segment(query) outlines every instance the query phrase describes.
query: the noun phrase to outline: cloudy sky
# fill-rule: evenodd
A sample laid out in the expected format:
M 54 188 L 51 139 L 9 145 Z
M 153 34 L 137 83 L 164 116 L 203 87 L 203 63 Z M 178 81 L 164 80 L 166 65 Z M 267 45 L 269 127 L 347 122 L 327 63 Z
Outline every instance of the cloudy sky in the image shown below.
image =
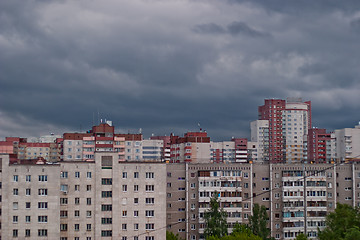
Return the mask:
M 360 1 L 319 0 L 315 1 L 245 0 L 192 0 L 114 0 L 42 1 L 2 0 L 0 4 L 0 138 L 7 136 L 38 136 L 52 132 L 59 134 L 65 131 L 86 131 L 99 117 L 112 120 L 118 132 L 138 132 L 141 127 L 145 136 L 174 133 L 181 135 L 188 130 L 196 130 L 199 122 L 214 140 L 249 136 L 249 122 L 257 119 L 257 107 L 267 98 L 301 97 L 305 100 L 311 100 L 313 105 L 313 125 L 330 130 L 354 126 L 360 119 Z

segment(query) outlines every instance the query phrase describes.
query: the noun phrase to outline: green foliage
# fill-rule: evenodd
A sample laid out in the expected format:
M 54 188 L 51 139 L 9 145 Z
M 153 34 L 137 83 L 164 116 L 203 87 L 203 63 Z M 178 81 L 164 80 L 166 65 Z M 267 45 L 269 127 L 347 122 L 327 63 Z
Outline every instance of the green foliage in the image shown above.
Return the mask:
M 307 240 L 308 239 L 306 235 L 303 233 L 299 234 L 298 234 L 296 238 L 296 240 Z
M 345 204 L 338 204 L 334 212 L 330 213 L 326 218 L 326 227 L 323 231 L 319 231 L 319 240 L 348 240 L 359 239 L 360 233 L 359 227 L 360 227 L 360 208 L 354 208 L 349 205 Z
M 262 238 L 253 234 L 250 228 L 246 225 L 241 224 L 236 224 L 233 229 L 233 232 L 229 235 L 221 237 L 222 238 L 216 237 L 210 237 L 206 239 L 208 240 L 262 240 Z
M 206 227 L 204 233 L 205 240 L 206 239 L 210 239 L 211 236 L 220 238 L 227 235 L 227 225 L 226 218 L 227 214 L 224 210 L 220 208 L 220 204 L 218 201 L 218 194 L 216 191 L 210 201 L 210 209 L 205 212 L 204 215 L 205 223 Z
M 167 231 L 166 232 L 166 240 L 182 240 L 177 233 L 176 236 L 174 233 Z
M 264 240 L 271 239 L 270 235 L 271 231 L 267 226 L 268 220 L 269 219 L 268 215 L 266 211 L 266 207 L 265 206 L 261 206 L 258 204 L 254 204 L 253 210 L 253 214 L 249 219 L 249 224 L 250 228 L 254 234 L 259 236 Z

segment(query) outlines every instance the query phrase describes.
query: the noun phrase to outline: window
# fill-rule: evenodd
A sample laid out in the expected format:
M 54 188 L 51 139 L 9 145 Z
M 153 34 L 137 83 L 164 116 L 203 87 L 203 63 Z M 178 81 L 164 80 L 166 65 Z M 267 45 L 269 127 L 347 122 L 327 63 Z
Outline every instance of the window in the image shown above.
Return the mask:
M 66 171 L 62 171 L 60 175 L 61 178 L 68 178 L 68 172 Z
M 155 240 L 154 236 L 147 236 L 146 235 L 145 240 Z
M 26 182 L 31 182 L 31 175 L 26 175 Z
M 101 221 L 101 223 L 105 225 L 108 224 L 112 224 L 112 218 L 102 218 Z
M 30 237 L 31 235 L 31 230 L 29 229 L 25 229 L 25 237 Z
M 134 225 L 134 230 L 137 230 L 135 231 L 139 230 L 139 225 L 140 224 L 136 223 Z
M 15 229 L 13 231 L 13 237 L 18 237 L 18 231 L 19 230 Z
M 145 212 L 145 216 L 148 217 L 154 217 L 154 210 L 146 210 Z
M 25 216 L 25 221 L 26 223 L 30 223 L 31 221 L 31 216 Z
M 38 222 L 41 223 L 47 223 L 47 221 L 48 217 L 46 216 L 38 216 Z
M 67 205 L 68 203 L 68 198 L 60 198 L 60 205 Z
M 47 196 L 48 194 L 48 190 L 46 189 L 41 189 L 43 188 L 39 189 L 38 190 L 38 195 L 41 196 Z
M 127 224 L 122 224 L 122 230 L 127 230 Z
M 127 178 L 127 172 L 123 172 L 122 175 L 123 180 L 124 179 Z
M 80 211 L 79 210 L 75 210 L 74 213 L 75 218 L 76 217 L 80 217 Z
M 18 195 L 18 190 L 19 189 L 15 188 L 13 190 L 13 195 L 16 196 Z
M 18 182 L 18 175 L 13 175 L 13 180 L 14 182 Z
M 146 199 L 145 203 L 148 204 L 154 204 L 154 198 L 146 198 Z
M 25 208 L 28 209 L 30 209 L 31 205 L 31 203 L 30 202 L 26 202 L 25 204 Z
M 87 205 L 91 205 L 91 198 L 87 198 L 86 201 L 87 199 Z
M 74 230 L 77 231 L 79 231 L 80 227 L 80 224 L 75 224 L 74 226 Z
M 26 197 L 27 196 L 30 196 L 31 194 L 31 189 L 27 188 L 25 192 Z
M 47 229 L 38 229 L 38 236 L 42 237 L 43 236 L 47 236 L 48 234 L 47 233 Z
M 18 223 L 18 216 L 13 216 L 13 223 Z
M 60 231 L 67 231 L 68 227 L 68 225 L 66 224 L 60 224 Z
M 122 217 L 127 217 L 127 212 L 128 211 L 124 210 L 122 212 Z
M 139 178 L 139 172 L 134 172 L 134 178 Z
M 80 191 L 80 185 L 75 185 L 75 191 Z
M 38 202 L 38 208 L 41 209 L 47 209 L 48 207 L 48 203 L 46 202 Z
M 92 176 L 91 172 L 87 172 L 87 178 L 90 179 L 92 178 Z
M 134 204 L 138 204 L 139 200 L 138 198 L 134 198 Z
M 147 192 L 153 192 L 154 190 L 154 185 L 146 185 L 146 188 L 145 188 Z
M 92 212 L 88 210 L 87 212 L 86 210 L 86 217 L 89 217 L 87 218 L 91 217 L 92 213 Z
M 74 200 L 76 201 L 74 201 L 76 205 L 80 204 L 80 198 L 75 198 Z
M 86 230 L 89 231 L 91 231 L 91 227 L 92 229 L 91 224 L 87 224 L 86 226 Z
M 134 185 L 134 192 L 138 192 L 139 190 L 139 185 Z
M 60 212 L 60 218 L 67 218 L 68 216 L 68 211 L 62 210 Z
M 80 178 L 80 172 L 75 172 L 75 178 Z
M 138 217 L 139 216 L 139 212 L 138 211 L 134 211 L 134 217 Z
M 146 223 L 145 225 L 145 229 L 148 230 L 154 230 L 154 223 Z
M 112 191 L 102 191 L 102 198 L 107 198 L 112 197 Z
M 62 184 L 60 186 L 60 191 L 64 192 L 65 193 L 69 192 L 68 191 L 68 185 Z
M 102 178 L 102 185 L 112 185 L 112 178 Z
M 112 211 L 112 205 L 103 204 L 101 207 L 102 211 Z
M 151 179 L 154 178 L 154 172 L 146 172 L 146 177 L 147 179 Z
M 122 185 L 122 190 L 123 192 L 127 192 L 127 185 Z
M 86 187 L 87 191 L 91 191 L 91 185 L 87 185 L 87 189 Z

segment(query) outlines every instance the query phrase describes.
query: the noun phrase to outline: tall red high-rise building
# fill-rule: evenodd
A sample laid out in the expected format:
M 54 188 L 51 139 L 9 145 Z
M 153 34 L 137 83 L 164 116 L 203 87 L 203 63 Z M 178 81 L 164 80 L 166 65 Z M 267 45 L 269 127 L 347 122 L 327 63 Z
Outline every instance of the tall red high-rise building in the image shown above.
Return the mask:
M 328 151 L 330 151 L 331 150 L 327 148 L 327 143 L 332 140 L 331 139 L 331 135 L 330 133 L 326 133 L 326 129 L 323 129 L 313 128 L 309 130 L 307 148 L 308 154 L 307 152 L 309 162 L 320 163 L 325 163 L 330 161 L 331 159 L 328 158 Z

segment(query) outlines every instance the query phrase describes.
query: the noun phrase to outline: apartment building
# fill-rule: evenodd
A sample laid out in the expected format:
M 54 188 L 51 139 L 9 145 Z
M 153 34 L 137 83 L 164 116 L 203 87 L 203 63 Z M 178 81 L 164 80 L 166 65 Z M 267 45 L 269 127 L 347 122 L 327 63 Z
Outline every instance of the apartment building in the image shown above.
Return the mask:
M 95 153 L 94 161 L 66 161 L 58 163 L 49 163 L 42 159 L 32 160 L 23 160 L 15 164 L 9 164 L 9 155 L 0 155 L 1 163 L 1 168 L 0 176 L 2 185 L 1 192 L 1 239 L 57 239 L 66 240 L 71 239 L 86 240 L 97 239 L 150 240 L 161 239 L 165 236 L 166 214 L 166 165 L 162 163 L 125 163 L 118 160 L 118 153 L 105 152 L 107 153 Z
M 337 203 L 344 203 L 354 206 L 360 206 L 360 164 L 353 163 L 340 165 L 330 164 L 253 164 L 248 163 L 238 164 L 231 163 L 225 164 L 206 163 L 208 164 L 179 163 L 167 165 L 167 222 L 168 230 L 180 235 L 183 239 L 204 239 L 203 235 L 205 226 L 204 213 L 209 207 L 210 199 L 216 191 L 218 195 L 221 207 L 227 212 L 228 229 L 231 233 L 234 223 L 248 223 L 249 217 L 252 213 L 252 208 L 255 203 L 263 205 L 267 208 L 270 219 L 269 225 L 272 236 L 276 239 L 295 239 L 299 233 L 306 233 L 310 239 L 315 239 L 317 235 L 317 229 L 325 228 L 325 219 L 327 214 L 335 209 Z
M 349 159 L 355 158 L 359 159 L 360 157 L 360 121 L 359 124 L 353 128 L 347 128 L 335 130 L 336 146 L 337 159 L 342 162 L 346 161 Z
M 256 162 L 269 162 L 269 120 L 256 120 L 250 123 L 251 135 L 251 142 L 253 142 L 248 149 L 252 149 L 252 160 Z

